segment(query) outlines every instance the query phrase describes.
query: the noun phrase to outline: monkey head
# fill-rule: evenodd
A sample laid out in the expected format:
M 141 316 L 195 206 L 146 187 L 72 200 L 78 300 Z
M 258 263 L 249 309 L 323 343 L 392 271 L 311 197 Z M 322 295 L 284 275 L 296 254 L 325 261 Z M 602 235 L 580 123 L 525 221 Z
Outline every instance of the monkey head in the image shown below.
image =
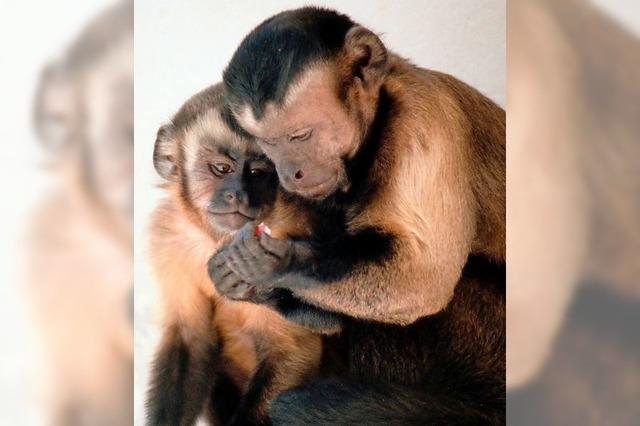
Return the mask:
M 347 164 L 359 151 L 374 120 L 381 87 L 389 68 L 386 49 L 378 37 L 370 31 L 357 25 L 346 16 L 328 10 L 313 8 L 304 8 L 279 14 L 261 24 L 243 40 L 224 73 L 224 82 L 230 98 L 234 115 L 242 127 L 256 138 L 257 143 L 274 163 L 284 189 L 310 199 L 321 200 L 338 191 L 345 191 L 350 187 Z
M 188 101 L 171 123 L 161 127 L 158 132 L 154 152 L 154 166 L 158 173 L 176 188 L 176 194 L 187 208 L 193 211 L 207 227 L 215 231 L 225 233 L 237 230 L 246 223 L 260 217 L 273 202 L 277 185 L 277 178 L 273 165 L 259 148 L 244 135 L 232 129 L 226 122 L 222 106 L 222 97 L 218 96 L 204 101 L 201 97 L 212 94 L 205 91 Z M 194 111 L 194 102 L 198 103 L 199 111 Z M 219 96 L 220 86 L 213 86 Z

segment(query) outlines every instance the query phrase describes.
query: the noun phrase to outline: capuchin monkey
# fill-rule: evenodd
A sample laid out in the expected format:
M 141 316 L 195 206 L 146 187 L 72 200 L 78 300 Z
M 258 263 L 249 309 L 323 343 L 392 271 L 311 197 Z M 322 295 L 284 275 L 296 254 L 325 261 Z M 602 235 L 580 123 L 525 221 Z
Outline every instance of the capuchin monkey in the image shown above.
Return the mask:
M 247 225 L 209 261 L 209 273 L 221 294 L 279 309 L 281 293 L 342 318 L 342 332 L 334 339 L 325 338 L 325 346 L 340 351 L 347 363 L 347 373 L 316 380 L 281 394 L 272 404 L 269 415 L 273 424 L 501 424 L 505 417 L 505 112 L 473 88 L 446 74 L 423 69 L 390 52 L 374 33 L 335 11 L 310 7 L 280 13 L 259 25 L 242 42 L 223 74 L 234 116 L 274 163 L 283 189 L 309 210 L 311 232 L 307 238 L 276 238 L 263 231 L 258 238 Z
M 303 327 L 287 322 L 281 315 L 266 307 L 244 302 L 235 302 L 219 296 L 208 278 L 206 264 L 209 257 L 228 235 L 245 225 L 264 216 L 270 209 L 276 195 L 277 179 L 272 164 L 255 144 L 251 144 L 245 134 L 228 126 L 223 116 L 230 116 L 221 84 L 208 88 L 189 99 L 169 123 L 159 128 L 153 156 L 155 169 L 165 180 L 163 186 L 169 197 L 154 211 L 151 223 L 150 259 L 161 290 L 165 314 L 163 336 L 155 359 L 147 404 L 147 420 L 149 425 L 191 425 L 203 411 L 212 424 L 260 424 L 265 421 L 268 404 L 280 391 L 299 384 L 316 374 L 322 353 L 320 336 Z

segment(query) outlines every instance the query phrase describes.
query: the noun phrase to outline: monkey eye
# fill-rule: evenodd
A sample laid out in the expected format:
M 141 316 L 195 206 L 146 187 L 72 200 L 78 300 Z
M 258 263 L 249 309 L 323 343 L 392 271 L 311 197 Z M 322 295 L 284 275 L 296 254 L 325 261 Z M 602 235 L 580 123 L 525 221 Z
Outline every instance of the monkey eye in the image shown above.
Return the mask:
M 217 175 L 230 173 L 231 171 L 231 167 L 229 164 L 225 163 L 217 163 L 213 164 L 209 164 L 209 168 L 211 172 Z
M 262 139 L 257 139 L 258 142 L 261 143 L 272 146 L 274 146 L 276 145 L 275 141 L 271 139 L 267 139 L 261 138 Z
M 300 131 L 291 135 L 290 140 L 291 141 L 304 141 L 308 140 L 311 136 L 313 132 L 313 129 L 307 129 Z
M 251 176 L 254 177 L 270 172 L 273 168 L 273 165 L 267 160 L 265 156 L 260 156 L 262 157 L 257 158 L 253 161 L 247 162 L 247 167 Z

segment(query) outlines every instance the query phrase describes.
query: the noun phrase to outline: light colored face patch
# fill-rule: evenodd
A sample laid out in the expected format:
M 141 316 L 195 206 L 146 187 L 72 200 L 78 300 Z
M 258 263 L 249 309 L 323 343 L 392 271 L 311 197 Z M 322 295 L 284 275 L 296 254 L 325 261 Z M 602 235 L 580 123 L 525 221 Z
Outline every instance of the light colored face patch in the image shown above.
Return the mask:
M 335 95 L 335 85 L 331 68 L 326 65 L 322 65 L 312 66 L 298 77 L 288 88 L 281 106 L 271 102 L 266 104 L 262 117 L 256 118 L 251 107 L 247 105 L 242 106 L 236 115 L 239 123 L 244 129 L 260 139 L 266 140 L 286 138 L 308 125 L 324 119 L 332 119 L 333 115 L 344 112 Z
M 252 134 L 259 133 L 260 129 L 260 124 L 257 119 L 256 119 L 252 109 L 249 105 L 244 105 L 236 115 L 238 120 L 243 128 Z
M 219 143 L 224 143 L 225 146 L 232 150 L 244 152 L 249 148 L 249 142 L 233 131 L 224 123 L 217 108 L 213 108 L 200 116 L 195 123 L 185 130 L 184 148 L 185 168 L 189 170 L 195 169 L 203 142 L 208 141 Z

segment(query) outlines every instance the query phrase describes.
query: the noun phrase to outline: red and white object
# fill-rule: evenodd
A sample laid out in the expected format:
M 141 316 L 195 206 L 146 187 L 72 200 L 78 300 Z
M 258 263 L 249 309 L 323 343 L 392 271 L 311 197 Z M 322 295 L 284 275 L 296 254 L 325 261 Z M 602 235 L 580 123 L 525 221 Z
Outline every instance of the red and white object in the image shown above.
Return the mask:
M 263 232 L 267 234 L 265 235 L 271 236 L 271 229 L 263 222 L 256 226 L 255 231 L 256 236 L 259 238 Z

